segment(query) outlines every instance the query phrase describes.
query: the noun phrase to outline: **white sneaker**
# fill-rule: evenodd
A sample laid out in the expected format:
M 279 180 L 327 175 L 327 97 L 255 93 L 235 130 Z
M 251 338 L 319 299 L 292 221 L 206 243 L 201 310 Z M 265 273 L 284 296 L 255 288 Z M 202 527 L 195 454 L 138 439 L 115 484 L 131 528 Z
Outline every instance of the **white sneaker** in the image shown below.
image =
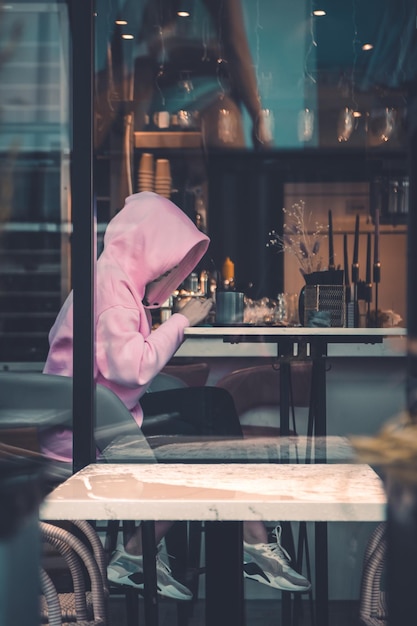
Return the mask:
M 127 553 L 123 545 L 119 545 L 113 554 L 107 569 L 108 580 L 116 584 L 131 586 L 139 590 L 144 590 L 143 556 L 135 556 Z M 188 601 L 192 600 L 192 594 L 189 589 L 173 578 L 170 568 L 164 563 L 157 553 L 156 558 L 157 590 L 160 595 L 177 600 Z
M 249 544 L 244 541 L 244 577 L 250 579 L 280 590 L 296 592 L 306 592 L 310 590 L 311 584 L 307 579 L 290 567 L 290 557 L 281 544 L 281 527 L 277 526 L 273 532 L 276 539 L 276 543 L 267 543 Z

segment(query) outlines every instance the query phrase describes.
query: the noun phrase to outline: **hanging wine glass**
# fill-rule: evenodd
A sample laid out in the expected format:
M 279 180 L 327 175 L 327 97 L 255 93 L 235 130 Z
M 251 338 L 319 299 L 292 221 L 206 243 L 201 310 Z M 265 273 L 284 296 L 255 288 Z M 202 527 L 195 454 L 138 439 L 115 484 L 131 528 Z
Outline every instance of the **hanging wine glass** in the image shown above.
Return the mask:
M 199 113 L 195 106 L 195 100 L 194 85 L 190 75 L 190 71 L 186 70 L 180 71 L 180 78 L 178 82 L 179 100 L 180 105 L 177 114 L 179 127 L 185 130 L 196 129 L 199 125 Z
M 350 138 L 355 128 L 355 119 L 354 112 L 350 107 L 346 107 L 340 112 L 337 127 L 337 138 L 340 143 L 347 142 Z
M 371 145 L 380 145 L 385 143 L 390 140 L 396 128 L 397 114 L 397 109 L 390 107 L 386 107 L 383 109 L 376 109 L 371 111 L 369 117 L 368 125 L 369 141 Z
M 314 129 L 314 113 L 310 108 L 306 108 L 298 113 L 298 137 L 299 141 L 308 142 L 312 140 Z

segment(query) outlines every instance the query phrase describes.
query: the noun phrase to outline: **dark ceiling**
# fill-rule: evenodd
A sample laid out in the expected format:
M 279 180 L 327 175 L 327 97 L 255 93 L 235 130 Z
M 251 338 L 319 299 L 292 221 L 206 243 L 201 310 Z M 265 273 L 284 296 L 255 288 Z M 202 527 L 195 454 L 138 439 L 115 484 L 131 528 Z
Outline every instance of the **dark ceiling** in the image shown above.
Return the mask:
M 346 2 L 331 0 L 314 0 L 314 5 L 326 10 L 326 16 L 315 18 L 316 56 L 318 71 L 333 72 L 337 71 L 352 72 L 352 67 L 363 89 L 376 84 L 391 88 L 396 88 L 415 80 L 417 40 L 416 31 L 416 0 L 353 0 Z M 363 51 L 361 46 L 366 43 L 374 44 L 373 50 Z

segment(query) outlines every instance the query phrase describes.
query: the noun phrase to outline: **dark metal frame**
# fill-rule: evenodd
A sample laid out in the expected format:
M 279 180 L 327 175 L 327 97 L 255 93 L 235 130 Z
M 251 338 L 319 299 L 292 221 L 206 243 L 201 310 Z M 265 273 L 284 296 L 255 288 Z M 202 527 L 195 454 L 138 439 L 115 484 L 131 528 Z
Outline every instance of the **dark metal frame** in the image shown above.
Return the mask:
M 94 0 L 68 0 L 71 33 L 72 65 L 72 147 L 71 170 L 71 200 L 73 227 L 72 244 L 72 282 L 74 298 L 73 309 L 74 341 L 73 339 L 73 467 L 77 471 L 91 462 L 95 460 L 95 452 L 93 428 L 95 417 L 94 346 L 94 307 L 96 246 L 93 183 L 93 99 L 94 73 Z

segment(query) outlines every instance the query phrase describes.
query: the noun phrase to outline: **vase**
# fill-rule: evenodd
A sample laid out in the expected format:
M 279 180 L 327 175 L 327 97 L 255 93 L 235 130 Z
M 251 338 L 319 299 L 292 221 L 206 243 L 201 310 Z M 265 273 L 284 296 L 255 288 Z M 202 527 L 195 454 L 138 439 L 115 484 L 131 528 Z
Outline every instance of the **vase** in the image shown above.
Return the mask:
M 344 274 L 343 270 L 327 270 L 312 273 L 304 276 L 306 284 L 300 291 L 299 300 L 299 316 L 301 325 L 311 327 L 346 327 Z

